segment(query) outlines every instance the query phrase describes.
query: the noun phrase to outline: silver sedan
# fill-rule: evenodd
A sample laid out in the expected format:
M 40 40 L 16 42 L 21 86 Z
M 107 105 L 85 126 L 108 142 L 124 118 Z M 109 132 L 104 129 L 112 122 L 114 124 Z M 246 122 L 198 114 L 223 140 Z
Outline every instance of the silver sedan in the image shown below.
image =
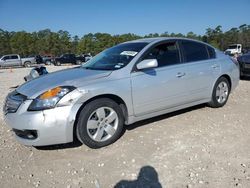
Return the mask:
M 121 135 L 124 125 L 128 125 L 138 121 L 174 111 L 203 103 L 215 108 L 225 106 L 230 93 L 237 85 L 239 81 L 239 70 L 238 65 L 220 51 L 203 42 L 181 38 L 152 38 L 126 42 L 108 49 L 95 56 L 85 64 L 79 67 L 56 72 L 45 75 L 25 83 L 7 96 L 4 108 L 5 120 L 15 133 L 17 140 L 25 145 L 40 146 L 71 142 L 76 138 L 83 143 L 92 148 L 99 148 L 115 142 Z

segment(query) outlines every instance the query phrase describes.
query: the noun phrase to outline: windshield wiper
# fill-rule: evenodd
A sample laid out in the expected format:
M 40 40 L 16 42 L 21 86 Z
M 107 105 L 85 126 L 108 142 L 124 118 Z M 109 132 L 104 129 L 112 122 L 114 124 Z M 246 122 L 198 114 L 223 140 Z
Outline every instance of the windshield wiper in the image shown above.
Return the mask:
M 83 68 L 91 70 L 115 70 L 113 69 L 109 69 L 105 68 L 107 69 L 103 68 L 99 68 L 89 67 L 83 67 Z

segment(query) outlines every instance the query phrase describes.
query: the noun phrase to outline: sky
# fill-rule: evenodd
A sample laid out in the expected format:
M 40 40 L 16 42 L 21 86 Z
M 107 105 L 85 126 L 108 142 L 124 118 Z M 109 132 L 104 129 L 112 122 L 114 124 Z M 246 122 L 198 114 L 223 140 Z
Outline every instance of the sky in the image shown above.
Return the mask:
M 53 31 L 65 30 L 69 32 L 72 36 L 76 35 L 81 36 L 88 33 L 104 32 L 112 34 L 134 33 L 139 35 L 143 35 L 151 33 L 162 33 L 166 32 L 171 33 L 180 33 L 185 34 L 191 31 L 197 34 L 205 34 L 207 28 L 214 28 L 220 24 L 224 31 L 228 30 L 233 27 L 237 27 L 243 24 L 250 24 L 250 0 L 0 0 L 0 28 L 9 31 L 23 31 L 31 32 L 49 28 Z

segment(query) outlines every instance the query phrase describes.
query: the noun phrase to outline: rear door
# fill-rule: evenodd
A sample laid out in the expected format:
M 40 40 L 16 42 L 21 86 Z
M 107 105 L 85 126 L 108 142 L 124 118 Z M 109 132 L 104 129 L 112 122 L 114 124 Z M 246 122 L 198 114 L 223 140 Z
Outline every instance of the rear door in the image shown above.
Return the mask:
M 214 49 L 207 45 L 199 42 L 188 40 L 183 40 L 180 42 L 180 46 L 183 56 L 183 60 L 186 65 L 187 69 L 186 76 L 187 84 L 189 92 L 189 102 L 192 102 L 209 98 L 211 94 L 211 89 L 212 91 L 214 81 L 217 77 L 220 71 L 220 65 L 217 61 L 215 57 L 215 53 Z
M 181 63 L 180 58 L 180 54 L 177 42 L 176 41 L 172 41 L 163 43 L 151 48 L 146 54 L 142 56 L 141 60 L 148 59 L 157 59 L 158 63 L 158 67 L 153 69 L 143 70 L 136 70 L 131 73 L 132 94 L 133 100 L 134 112 L 136 116 L 138 116 L 153 112 L 162 110 L 180 105 L 186 102 L 187 95 L 185 75 L 186 69 Z

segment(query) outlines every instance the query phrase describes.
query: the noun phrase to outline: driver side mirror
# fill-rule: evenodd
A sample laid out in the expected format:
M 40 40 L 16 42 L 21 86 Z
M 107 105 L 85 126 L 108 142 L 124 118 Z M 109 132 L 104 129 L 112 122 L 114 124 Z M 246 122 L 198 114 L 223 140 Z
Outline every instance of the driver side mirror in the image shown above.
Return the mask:
M 154 68 L 158 67 L 158 63 L 157 59 L 146 59 L 140 62 L 136 65 L 137 69 L 140 70 L 152 68 Z

